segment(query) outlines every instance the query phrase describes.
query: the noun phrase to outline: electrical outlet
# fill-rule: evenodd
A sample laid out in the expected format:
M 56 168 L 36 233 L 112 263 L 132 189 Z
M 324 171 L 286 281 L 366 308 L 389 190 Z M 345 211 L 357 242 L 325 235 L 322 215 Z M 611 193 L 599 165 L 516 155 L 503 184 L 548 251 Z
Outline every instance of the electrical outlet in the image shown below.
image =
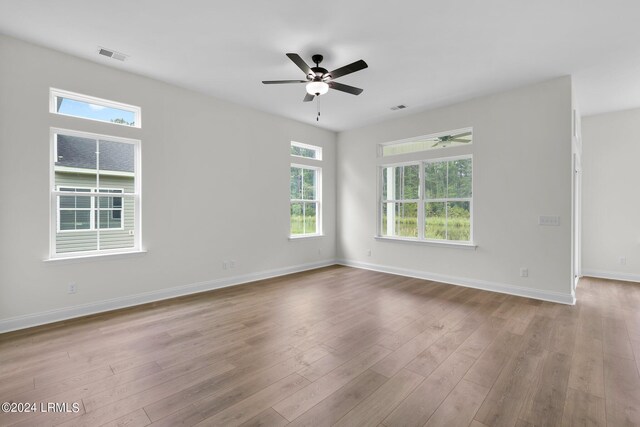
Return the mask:
M 70 283 L 68 286 L 68 294 L 75 294 L 77 291 L 77 284 L 75 283 Z
M 528 268 L 521 268 L 520 271 L 520 277 L 528 277 Z
M 371 256 L 372 254 L 372 253 L 371 249 L 368 249 L 367 252 L 367 256 Z
M 539 225 L 544 226 L 559 226 L 560 224 L 560 217 L 558 216 L 539 216 L 538 223 Z
M 223 261 L 222 266 L 223 269 L 226 270 L 229 268 L 229 264 L 228 261 Z
M 322 255 L 322 249 L 318 249 L 318 255 Z
M 619 264 L 622 265 L 626 265 L 626 257 L 622 256 L 623 257 L 619 257 Z
M 236 267 L 236 260 L 230 260 L 229 263 L 230 268 L 232 269 Z

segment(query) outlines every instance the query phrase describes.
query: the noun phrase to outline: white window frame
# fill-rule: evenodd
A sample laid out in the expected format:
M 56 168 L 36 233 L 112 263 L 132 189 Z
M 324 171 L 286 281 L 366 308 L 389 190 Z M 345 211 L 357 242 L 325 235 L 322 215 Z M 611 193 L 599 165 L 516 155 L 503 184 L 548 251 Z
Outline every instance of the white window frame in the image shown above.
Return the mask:
M 95 223 L 95 214 L 97 210 L 106 211 L 112 211 L 119 210 L 121 213 L 121 226 L 119 227 L 100 228 L 100 230 L 106 231 L 113 230 L 124 230 L 124 198 L 122 198 L 122 207 L 119 209 L 100 209 L 96 208 L 96 197 L 102 197 L 97 188 L 72 185 L 56 185 L 56 191 L 67 194 L 62 188 L 86 189 L 90 192 L 82 192 L 80 197 L 89 197 L 91 202 L 90 208 L 72 209 L 61 209 L 64 210 L 87 210 L 91 212 L 90 217 L 90 228 L 86 229 L 62 230 L 60 227 L 60 198 L 56 196 L 57 206 L 56 218 L 57 220 L 57 233 L 72 233 L 79 232 L 96 231 L 98 228 Z M 110 194 L 125 194 L 124 189 L 122 188 L 113 188 L 101 187 L 99 190 L 120 191 L 120 193 L 105 193 L 110 195 L 104 197 L 110 197 L 115 198 Z
M 50 210 L 49 214 L 50 220 L 50 250 L 49 259 L 80 258 L 102 255 L 142 252 L 141 195 L 141 144 L 140 140 L 66 129 L 51 127 L 50 132 Z M 99 197 L 121 197 L 123 201 L 123 226 L 124 224 L 124 206 L 126 197 L 134 200 L 134 245 L 130 248 L 102 249 L 87 251 L 56 253 L 56 237 L 59 228 L 58 209 L 58 196 L 77 196 L 77 192 L 60 191 L 55 181 L 55 164 L 57 160 L 56 134 L 99 140 L 104 140 L 134 145 L 134 193 L 92 193 L 92 198 Z M 86 230 L 64 230 L 64 232 L 94 231 L 98 233 L 118 229 L 90 229 Z M 98 174 L 95 188 L 108 189 L 100 187 L 99 174 Z M 59 187 L 82 188 L 72 185 L 59 185 Z
M 378 145 L 377 212 L 376 239 L 405 241 L 441 245 L 464 246 L 475 247 L 474 234 L 474 216 L 473 201 L 475 181 L 475 171 L 473 155 L 473 142 L 468 145 L 460 145 L 447 147 L 434 150 L 427 150 L 388 156 L 383 156 L 382 146 L 409 142 L 421 139 L 433 138 L 454 133 L 473 132 L 473 128 L 464 128 L 451 131 L 441 132 L 424 136 L 404 139 L 399 141 L 383 143 Z M 425 166 L 430 163 L 455 161 L 461 159 L 471 159 L 472 165 L 472 197 L 468 198 L 427 199 L 425 188 Z M 430 239 L 424 237 L 425 219 L 425 206 L 426 202 L 469 202 L 470 216 L 470 237 L 468 241 L 460 241 L 441 239 Z M 383 172 L 385 168 L 412 165 L 419 164 L 419 199 L 393 200 L 383 200 Z M 418 238 L 390 235 L 388 226 L 387 229 L 388 235 L 382 235 L 383 225 L 383 204 L 396 202 L 418 202 L 417 218 Z
M 316 173 L 315 182 L 315 199 L 311 200 L 307 199 L 290 199 L 289 208 L 289 228 L 290 238 L 299 238 L 321 236 L 322 234 L 322 192 L 321 188 L 322 176 L 322 168 L 318 166 L 312 166 L 303 164 L 291 163 L 290 168 L 298 168 L 303 169 L 312 170 Z M 313 233 L 291 234 L 291 205 L 294 203 L 316 203 L 316 231 Z
M 290 141 L 289 150 L 291 162 L 289 170 L 293 167 L 310 169 L 316 171 L 316 189 L 315 200 L 308 200 L 305 202 L 316 202 L 316 232 L 303 234 L 291 234 L 291 205 L 294 201 L 301 202 L 296 199 L 291 199 L 290 194 L 291 183 L 289 178 L 288 186 L 289 190 L 289 201 L 288 208 L 289 226 L 288 231 L 290 240 L 319 237 L 323 236 L 323 225 L 322 180 L 322 147 L 315 145 L 308 144 L 295 141 Z M 315 150 L 317 158 L 312 158 L 291 154 L 291 146 Z
M 291 143 L 290 147 L 298 147 L 300 148 L 314 150 L 316 153 L 316 157 L 314 158 L 303 156 L 291 154 L 292 157 L 305 159 L 310 160 L 322 161 L 322 147 L 317 146 L 298 142 L 294 141 L 291 141 Z
M 110 124 L 119 126 L 123 126 L 127 128 L 142 128 L 141 117 L 141 109 L 140 107 L 100 98 L 59 89 L 54 88 L 50 88 L 50 98 L 49 105 L 50 113 L 63 116 L 76 118 L 82 120 L 87 120 Z M 61 113 L 57 111 L 57 98 L 59 97 L 104 107 L 117 109 L 133 113 L 134 115 L 134 125 L 129 125 L 102 120 L 72 115 Z

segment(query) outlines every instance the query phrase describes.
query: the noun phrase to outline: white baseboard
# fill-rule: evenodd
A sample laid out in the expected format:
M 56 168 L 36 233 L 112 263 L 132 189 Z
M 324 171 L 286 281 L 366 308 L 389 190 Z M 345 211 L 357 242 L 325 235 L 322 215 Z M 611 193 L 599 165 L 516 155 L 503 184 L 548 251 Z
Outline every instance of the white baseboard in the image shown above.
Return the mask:
M 553 302 L 571 305 L 575 305 L 575 293 L 566 294 L 550 291 L 545 291 L 536 289 L 519 287 L 511 285 L 481 280 L 457 277 L 421 271 L 361 262 L 342 259 L 337 261 L 338 264 L 353 267 L 393 274 L 445 283 L 478 289 L 518 296 Z
M 104 301 L 85 304 L 4 319 L 0 319 L 0 333 L 8 332 L 70 319 L 143 304 L 216 289 L 239 285 L 265 279 L 328 266 L 336 264 L 334 259 L 317 262 L 269 270 L 238 276 L 207 281 L 164 289 L 128 296 L 115 298 Z
M 607 279 L 623 281 L 640 282 L 640 275 L 636 274 L 617 272 L 612 271 L 592 270 L 586 270 L 586 269 L 582 271 L 582 275 L 591 277 Z

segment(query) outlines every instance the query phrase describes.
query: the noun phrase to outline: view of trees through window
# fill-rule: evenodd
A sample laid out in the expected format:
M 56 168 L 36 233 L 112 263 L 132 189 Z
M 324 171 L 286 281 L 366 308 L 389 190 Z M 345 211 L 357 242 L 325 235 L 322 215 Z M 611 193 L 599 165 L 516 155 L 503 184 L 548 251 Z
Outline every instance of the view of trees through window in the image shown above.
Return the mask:
M 390 236 L 436 240 L 471 241 L 472 165 L 472 158 L 466 157 L 458 159 L 431 161 L 425 161 L 413 164 L 382 167 L 381 232 L 383 236 Z

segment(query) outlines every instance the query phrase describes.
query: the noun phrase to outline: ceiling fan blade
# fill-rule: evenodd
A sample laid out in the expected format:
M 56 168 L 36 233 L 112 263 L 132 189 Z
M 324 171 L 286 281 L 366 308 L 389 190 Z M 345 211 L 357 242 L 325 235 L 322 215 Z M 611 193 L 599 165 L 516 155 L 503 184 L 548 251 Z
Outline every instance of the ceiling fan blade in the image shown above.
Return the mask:
M 312 95 L 308 93 L 304 96 L 303 102 L 308 102 L 313 101 L 313 100 L 315 97 L 315 95 Z
M 452 138 L 454 139 L 450 139 L 449 141 L 454 142 L 464 143 L 468 143 L 472 141 L 464 139 L 460 139 Z
M 298 54 L 294 53 L 288 53 L 285 55 L 294 62 L 305 74 L 306 75 L 315 75 L 315 73 L 313 73 L 311 69 L 306 63 Z
M 262 81 L 263 84 L 281 84 L 300 83 L 307 83 L 307 80 L 277 80 L 275 81 Z
M 361 60 L 356 61 L 350 64 L 339 68 L 328 73 L 332 79 L 336 79 L 345 75 L 367 68 L 368 66 L 365 61 Z
M 332 81 L 331 81 L 329 82 L 328 83 L 329 87 L 336 90 L 341 91 L 355 95 L 358 95 L 363 92 L 363 89 L 347 85 Z

